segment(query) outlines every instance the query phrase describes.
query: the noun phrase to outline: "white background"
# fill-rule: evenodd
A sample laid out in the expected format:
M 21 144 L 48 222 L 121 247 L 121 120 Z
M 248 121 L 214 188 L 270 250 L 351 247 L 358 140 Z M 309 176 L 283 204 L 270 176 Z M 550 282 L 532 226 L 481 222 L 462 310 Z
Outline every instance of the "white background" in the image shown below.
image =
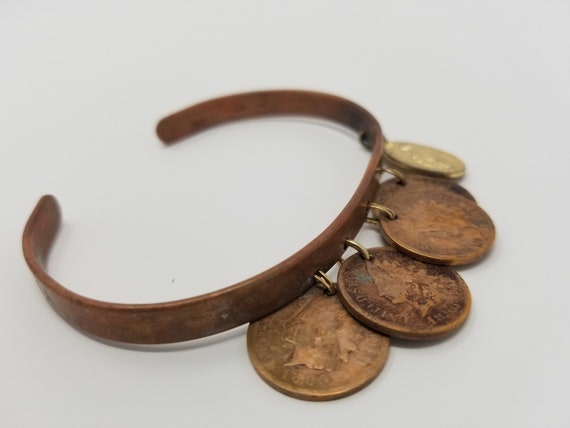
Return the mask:
M 570 4 L 566 1 L 182 1 L 2 1 L 0 7 L 0 179 L 3 200 L 0 221 L 0 394 L 0 427 L 292 426 L 481 427 L 570 427 L 567 405 L 570 393 L 568 328 L 570 324 L 568 194 L 568 118 L 570 111 Z M 167 149 L 155 138 L 154 127 L 160 117 L 207 98 L 242 91 L 273 88 L 297 88 L 333 92 L 365 106 L 379 119 L 388 138 L 422 142 L 448 150 L 465 160 L 469 171 L 463 183 L 495 220 L 498 234 L 495 248 L 485 262 L 460 270 L 473 294 L 473 309 L 467 324 L 455 336 L 431 345 L 395 341 L 386 368 L 369 387 L 351 397 L 323 404 L 290 399 L 267 386 L 250 367 L 245 342 L 245 326 L 213 338 L 169 346 L 123 347 L 99 342 L 72 329 L 49 308 L 22 259 L 20 239 L 25 221 L 41 194 L 55 194 L 63 207 L 64 223 L 48 267 L 54 277 L 80 294 L 121 302 L 151 302 L 192 296 L 239 281 L 286 258 L 323 230 L 347 202 L 367 163 L 367 154 L 348 133 L 302 120 L 266 119 L 221 127 Z M 369 246 L 381 245 L 376 231 L 367 226 L 358 238 Z

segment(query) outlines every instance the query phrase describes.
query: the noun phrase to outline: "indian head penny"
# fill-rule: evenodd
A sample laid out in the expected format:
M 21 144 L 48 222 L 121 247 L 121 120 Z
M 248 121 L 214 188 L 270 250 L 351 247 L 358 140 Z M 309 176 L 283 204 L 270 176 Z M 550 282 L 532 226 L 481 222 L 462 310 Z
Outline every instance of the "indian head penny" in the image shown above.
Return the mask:
M 385 155 L 384 160 L 390 166 L 403 172 L 421 174 L 450 179 L 459 179 L 465 174 L 465 166 L 463 162 L 455 156 L 448 153 L 432 147 L 405 142 L 388 142 L 385 147 Z
M 293 397 L 307 400 L 320 401 L 341 398 L 359 390 L 368 384 L 379 374 L 387 359 L 389 347 L 389 338 L 373 331 L 355 320 L 342 305 L 337 296 L 325 296 L 322 290 L 314 287 L 305 294 L 278 311 L 260 320 L 250 324 L 247 335 L 248 352 L 253 365 L 258 374 L 271 386 L 281 392 Z
M 460 276 L 450 268 L 421 262 L 410 258 L 391 248 L 386 247 L 369 249 L 371 260 L 363 260 L 359 254 L 352 255 L 341 265 L 338 275 L 338 287 L 340 299 L 350 313 L 363 323 L 378 331 L 394 337 L 416 340 L 434 339 L 450 334 L 461 326 L 467 318 L 471 305 L 471 298 L 468 288 Z
M 472 263 L 483 257 L 490 249 L 494 241 L 495 229 L 491 218 L 475 202 L 464 196 L 443 188 L 438 188 L 416 186 L 408 191 L 395 192 L 385 200 L 385 205 L 396 213 L 397 218 L 392 219 L 382 216 L 380 220 L 380 229 L 383 237 L 388 243 L 411 257 L 431 263 L 447 265 L 460 265 Z

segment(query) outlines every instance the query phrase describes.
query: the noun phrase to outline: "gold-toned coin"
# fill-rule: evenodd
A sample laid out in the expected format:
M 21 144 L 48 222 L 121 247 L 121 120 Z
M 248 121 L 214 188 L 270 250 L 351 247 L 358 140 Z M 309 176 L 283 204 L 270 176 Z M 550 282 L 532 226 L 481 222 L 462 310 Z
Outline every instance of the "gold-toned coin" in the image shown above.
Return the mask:
M 476 203 L 463 196 L 441 189 L 434 189 L 429 187 L 422 188 L 418 187 L 404 192 L 396 192 L 385 202 L 386 206 L 395 212 L 397 218 L 393 220 L 384 217 L 380 217 L 380 229 L 383 237 L 388 243 L 411 257 L 431 263 L 447 265 L 460 265 L 472 263 L 483 257 L 491 248 L 495 235 L 495 229 L 492 220 Z
M 450 179 L 460 179 L 465 173 L 465 164 L 459 159 L 451 154 L 432 147 L 405 142 L 388 142 L 385 146 L 384 160 L 387 165 L 403 172 L 414 173 Z
M 341 265 L 338 275 L 338 287 L 340 299 L 350 313 L 363 323 L 378 331 L 395 337 L 416 340 L 434 339 L 447 335 L 458 329 L 465 321 L 470 311 L 471 301 L 469 290 L 459 274 L 448 267 L 424 263 L 410 258 L 390 247 L 368 249 L 372 259 L 364 261 L 359 254 L 352 255 Z
M 372 381 L 382 369 L 388 356 L 389 338 L 373 331 L 355 320 L 342 305 L 337 296 L 327 296 L 319 289 L 315 287 L 282 309 L 258 321 L 251 323 L 248 329 L 247 340 L 249 356 L 256 371 L 270 386 L 292 397 L 308 400 L 321 401 L 344 397 L 361 389 Z
M 397 192 L 408 191 L 415 189 L 421 189 L 430 188 L 436 191 L 448 191 L 467 198 L 475 202 L 474 197 L 464 188 L 457 183 L 450 180 L 414 174 L 405 175 L 405 180 L 403 183 L 397 178 L 390 179 L 385 181 L 380 184 L 376 199 L 379 203 L 385 205 L 387 200 L 388 200 Z

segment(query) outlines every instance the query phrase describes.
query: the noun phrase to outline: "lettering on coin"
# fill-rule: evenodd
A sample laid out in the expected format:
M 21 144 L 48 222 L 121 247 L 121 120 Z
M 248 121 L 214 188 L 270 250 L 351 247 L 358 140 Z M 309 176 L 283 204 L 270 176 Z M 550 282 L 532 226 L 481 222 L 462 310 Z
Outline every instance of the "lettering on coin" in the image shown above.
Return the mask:
M 451 333 L 463 324 L 469 313 L 471 302 L 469 290 L 459 274 L 448 267 L 429 264 L 412 259 L 390 247 L 368 249 L 373 259 L 366 261 L 356 254 L 347 259 L 340 267 L 338 277 L 339 296 L 342 302 L 355 317 L 375 330 L 395 337 L 418 340 L 438 338 Z

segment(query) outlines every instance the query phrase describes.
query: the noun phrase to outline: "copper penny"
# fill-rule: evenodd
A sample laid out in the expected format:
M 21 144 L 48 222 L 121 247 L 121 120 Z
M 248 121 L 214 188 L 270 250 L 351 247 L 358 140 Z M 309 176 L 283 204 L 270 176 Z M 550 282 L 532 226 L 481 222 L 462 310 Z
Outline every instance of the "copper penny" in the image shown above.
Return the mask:
M 337 296 L 326 296 L 319 288 L 312 288 L 308 292 L 280 310 L 260 320 L 250 324 L 247 335 L 248 352 L 253 365 L 258 374 L 271 386 L 281 392 L 293 397 L 307 400 L 322 401 L 344 397 L 361 389 L 372 381 L 382 369 L 388 356 L 389 338 L 373 331 L 355 320 L 346 310 L 340 302 Z
M 433 339 L 450 334 L 462 325 L 467 318 L 471 305 L 471 298 L 468 288 L 460 276 L 449 267 L 430 264 L 415 260 L 391 248 L 386 247 L 369 249 L 371 260 L 363 260 L 358 253 L 350 257 L 341 265 L 338 275 L 338 286 L 340 299 L 350 313 L 363 323 L 380 332 L 399 338 L 418 340 Z
M 465 174 L 465 165 L 460 159 L 451 154 L 429 146 L 405 142 L 388 142 L 385 147 L 385 161 L 388 165 L 404 172 L 408 172 L 450 179 L 459 179 Z
M 434 190 L 449 191 L 458 195 L 463 196 L 475 202 L 475 198 L 464 188 L 455 182 L 450 180 L 413 174 L 405 175 L 405 180 L 403 183 L 397 178 L 387 180 L 381 183 L 377 195 L 376 200 L 381 204 L 385 204 L 387 200 L 391 198 L 395 193 L 403 191 L 408 191 L 419 188 L 424 189 L 428 187 Z
M 483 257 L 491 248 L 495 235 L 495 229 L 492 220 L 475 202 L 443 188 L 424 187 L 417 186 L 407 191 L 393 193 L 384 204 L 396 213 L 397 217 L 394 221 L 382 216 L 380 220 L 380 229 L 383 237 L 388 243 L 406 254 L 419 260 L 437 264 L 452 265 L 461 265 L 471 263 Z

